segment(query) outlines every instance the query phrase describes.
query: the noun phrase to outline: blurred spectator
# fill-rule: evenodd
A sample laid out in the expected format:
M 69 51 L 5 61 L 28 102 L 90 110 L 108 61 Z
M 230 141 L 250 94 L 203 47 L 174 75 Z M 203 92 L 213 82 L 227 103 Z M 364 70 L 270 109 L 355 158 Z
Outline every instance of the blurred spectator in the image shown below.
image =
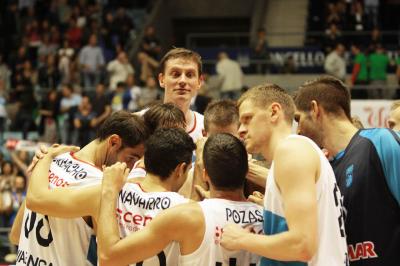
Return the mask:
M 388 99 L 392 99 L 395 93 L 395 90 L 387 88 L 387 72 L 390 61 L 386 54 L 384 49 L 381 44 L 377 44 L 374 52 L 369 56 L 370 76 L 371 87 L 368 91 L 368 98 L 373 99 L 381 99 L 379 98 Z
M 291 55 L 286 58 L 282 67 L 282 68 L 281 72 L 285 74 L 292 74 L 297 72 L 297 66 L 293 56 Z
M 0 54 L 0 80 L 2 81 L 2 85 L 5 90 L 5 91 L 9 90 L 10 86 L 10 82 L 11 72 L 9 68 L 6 63 L 5 63 L 3 59 L 4 59 L 2 54 Z
M 12 212 L 8 226 L 12 226 L 13 223 L 17 213 L 20 207 L 25 199 L 26 195 L 26 178 L 21 175 L 17 175 L 15 178 L 14 183 L 12 187 Z
M 57 48 L 60 44 L 61 42 L 61 36 L 60 31 L 58 27 L 54 25 L 53 24 L 50 28 L 50 43 L 57 46 Z
M 5 227 L 9 225 L 9 220 L 12 209 L 12 195 L 11 193 L 12 187 L 16 174 L 14 165 L 9 161 L 4 161 L 1 166 L 0 183 L 0 226 Z
M 113 12 L 107 12 L 104 17 L 103 21 L 103 25 L 101 29 L 101 34 L 104 44 L 105 53 L 106 61 L 108 61 L 115 57 L 115 53 L 114 49 L 116 44 L 117 44 L 116 25 L 114 23 L 114 17 L 112 13 Z
M 111 107 L 110 100 L 105 93 L 105 88 L 104 84 L 100 83 L 96 86 L 95 96 L 92 100 L 92 102 L 93 110 L 96 115 L 96 123 L 99 127 L 105 119 L 111 114 Z
M 367 85 L 368 83 L 368 75 L 367 62 L 367 58 L 360 48 L 358 44 L 353 44 L 351 47 L 351 51 L 354 56 L 354 60 L 352 72 L 352 76 L 351 81 L 353 85 Z M 357 98 L 365 98 L 366 96 L 364 92 L 358 87 L 356 91 L 352 90 L 352 95 L 356 97 Z M 366 87 L 362 88 L 361 89 L 366 89 L 364 88 Z
M 353 1 L 352 6 L 352 11 L 349 18 L 349 30 L 351 31 L 355 31 L 356 35 L 352 37 L 355 42 L 359 43 L 363 43 L 365 40 L 365 36 L 361 35 L 357 35 L 357 33 L 363 34 L 362 33 L 362 32 L 367 30 L 367 18 L 365 14 L 364 13 L 363 7 L 361 1 Z
M 58 20 L 60 23 L 61 28 L 62 30 L 66 29 L 68 23 L 71 16 L 72 9 L 71 8 L 68 4 L 68 1 L 66 0 L 59 0 L 55 3 L 57 3 L 57 8 L 56 6 L 58 16 Z
M 104 59 L 103 54 L 101 48 L 97 44 L 97 38 L 95 34 L 91 34 L 89 41 L 89 44 L 84 47 L 81 51 L 79 55 L 79 62 L 82 68 L 83 75 L 84 81 L 84 85 L 86 89 L 95 87 L 100 81 L 101 70 L 104 65 Z
M 328 4 L 328 12 L 326 18 L 326 25 L 330 25 L 332 24 L 339 25 L 343 25 L 342 17 L 340 16 L 336 3 L 331 2 L 329 3 Z
M 66 33 L 66 38 L 68 41 L 71 47 L 75 49 L 79 49 L 81 46 L 82 35 L 82 31 L 80 27 L 78 27 L 76 19 L 72 17 L 70 20 L 69 27 Z
M 379 0 L 364 0 L 365 10 L 366 16 L 370 19 L 371 23 L 373 26 L 377 26 L 378 25 L 379 9 Z
M 59 49 L 58 53 L 59 57 L 58 69 L 60 73 L 60 82 L 64 84 L 66 83 L 70 83 L 71 81 L 71 69 L 72 59 L 74 55 L 74 50 L 73 48 L 69 46 L 69 44 L 68 40 L 64 40 L 63 47 Z
M 50 143 L 54 143 L 58 142 L 57 129 L 58 128 L 57 123 L 57 117 L 59 110 L 59 103 L 57 94 L 56 90 L 51 90 L 47 95 L 47 96 L 42 102 L 39 111 L 40 120 L 38 130 L 39 136 L 42 141 Z
M 115 90 L 117 83 L 126 81 L 129 75 L 133 75 L 134 74 L 134 70 L 132 66 L 129 62 L 126 53 L 122 51 L 122 52 L 119 53 L 117 58 L 110 62 L 109 62 L 107 66 L 107 70 L 110 76 L 110 88 L 111 90 Z
M 113 22 L 115 26 L 116 32 L 118 36 L 118 41 L 121 45 L 123 48 L 131 35 L 131 31 L 134 30 L 134 25 L 133 21 L 126 13 L 126 12 L 125 8 L 121 7 L 117 9 L 117 11 Z
M 141 92 L 139 100 L 139 109 L 144 109 L 142 108 L 146 107 L 155 101 L 161 98 L 160 91 L 158 88 L 157 83 L 154 77 L 148 77 L 146 84 L 142 89 Z
M 369 42 L 369 53 L 373 53 L 375 50 L 377 45 L 383 43 L 382 40 L 382 36 L 380 31 L 379 28 L 376 27 L 375 26 L 371 32 L 371 34 Z
M 346 75 L 346 62 L 343 56 L 344 56 L 345 48 L 343 44 L 339 43 L 338 43 L 336 47 L 333 51 L 329 53 L 325 60 L 324 67 L 326 73 L 335 77 L 343 81 L 345 81 Z
M 11 87 L 15 88 L 16 87 L 17 77 L 22 74 L 24 66 L 24 63 L 29 59 L 27 55 L 26 49 L 24 46 L 20 46 L 18 49 L 17 55 L 13 58 L 12 59 L 10 65 L 12 68 L 11 74 L 12 72 L 11 79 L 12 77 Z
M 140 81 L 145 84 L 148 78 L 151 77 L 155 77 L 156 75 L 156 71 L 159 65 L 159 62 L 154 59 L 143 52 L 139 52 L 138 55 L 138 61 L 140 64 Z
M 75 115 L 74 122 L 74 126 L 77 132 L 77 142 L 78 146 L 82 147 L 89 143 L 94 137 L 94 128 L 96 125 L 96 118 L 95 120 L 96 114 L 92 110 L 92 106 L 90 100 L 88 96 L 83 96 L 80 104 L 78 108 L 78 112 Z
M 117 86 L 115 90 L 112 94 L 111 102 L 111 106 L 112 112 L 123 110 L 123 97 L 125 93 L 126 83 L 124 82 L 120 82 L 116 84 L 118 85 Z
M 336 24 L 332 23 L 333 24 L 330 24 L 328 29 L 325 32 L 324 49 L 326 53 L 329 53 L 336 47 L 337 43 L 342 42 L 342 35 L 340 30 L 338 29 Z
M 216 71 L 221 81 L 221 88 L 220 86 L 221 94 L 221 99 L 227 99 L 227 98 L 235 100 L 240 96 L 241 90 L 243 86 L 243 73 L 239 64 L 239 63 L 229 58 L 228 54 L 224 52 L 218 53 L 218 61 L 216 65 Z
M 156 60 L 159 60 L 161 51 L 161 48 L 159 39 L 155 34 L 155 30 L 153 26 L 148 26 L 145 30 L 145 32 L 142 43 L 141 47 L 143 52 L 144 52 L 151 57 Z
M 41 42 L 38 48 L 38 56 L 41 57 L 46 57 L 46 56 L 55 54 L 58 47 L 54 43 L 50 43 L 50 37 L 48 33 L 44 34 Z
M 47 57 L 45 64 L 39 68 L 39 73 L 38 77 L 39 85 L 43 88 L 50 89 L 57 88 L 55 87 L 59 84 L 60 78 L 60 77 L 58 69 L 56 65 L 56 59 L 54 54 L 49 54 Z
M 266 31 L 264 28 L 260 28 L 257 33 L 257 38 L 253 46 L 254 57 L 256 58 L 267 59 L 268 53 L 268 43 L 266 37 Z
M 7 96 L 3 80 L 0 80 L 0 147 L 3 143 L 4 139 L 4 133 L 6 129 L 7 112 L 6 111 Z
M 72 86 L 68 84 L 64 84 L 62 88 L 62 96 L 60 104 L 60 108 L 59 123 L 60 130 L 61 142 L 65 144 L 71 144 L 73 137 L 73 124 L 74 114 L 76 113 L 77 109 L 80 104 L 82 99 L 80 95 L 73 92 Z
M 140 109 L 139 106 L 139 100 L 141 96 L 141 88 L 135 84 L 134 74 L 130 74 L 127 78 L 126 83 L 126 89 L 123 96 L 123 109 L 132 112 L 138 111 Z

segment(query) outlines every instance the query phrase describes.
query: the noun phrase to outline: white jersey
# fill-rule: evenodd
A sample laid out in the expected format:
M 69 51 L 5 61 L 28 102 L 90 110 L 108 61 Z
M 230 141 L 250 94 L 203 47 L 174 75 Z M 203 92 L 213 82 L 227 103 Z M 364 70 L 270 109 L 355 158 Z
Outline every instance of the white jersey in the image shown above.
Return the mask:
M 121 239 L 141 229 L 145 226 L 157 215 L 162 211 L 176 205 L 189 202 L 187 199 L 175 192 L 144 192 L 139 184 L 133 183 L 126 183 L 120 193 L 118 198 L 117 209 L 117 214 Z M 177 265 L 179 250 L 179 243 L 173 242 L 167 246 L 164 250 L 157 255 L 142 262 L 143 264 L 138 263 L 137 265 L 149 266 L 170 265 Z
M 68 219 L 56 218 L 34 212 L 26 208 L 24 214 L 19 243 L 19 248 L 16 261 L 16 265 L 69 266 L 91 265 L 87 260 L 90 238 L 93 233 L 92 228 L 87 225 L 83 218 Z M 65 153 L 55 158 L 50 165 L 49 178 L 50 188 L 63 187 L 80 188 L 101 183 L 103 173 L 100 169 L 88 163 L 79 160 L 71 153 Z
M 130 172 L 127 178 L 128 180 L 134 178 L 145 177 L 147 173 L 144 167 L 139 166 L 139 163 L 141 163 L 141 160 L 140 160 L 136 162 Z
M 338 188 L 332 167 L 319 147 L 310 139 L 302 136 L 294 135 L 290 135 L 289 138 L 298 138 L 307 141 L 315 149 L 319 156 L 320 162 L 320 175 L 316 184 L 318 216 L 318 248 L 316 253 L 308 263 L 294 262 L 283 262 L 262 258 L 260 265 L 278 266 L 286 265 L 333 266 L 347 265 L 347 250 L 346 239 L 343 220 L 344 210 L 342 206 L 342 197 Z M 281 194 L 275 182 L 274 169 L 274 163 L 272 163 L 267 179 L 264 202 L 264 233 L 267 235 L 274 235 L 288 230 L 284 212 L 284 206 Z M 289 167 L 291 162 L 287 162 Z
M 184 255 L 180 255 L 179 260 L 179 265 L 183 266 L 202 265 L 200 266 L 231 265 L 256 266 L 260 260 L 260 256 L 244 251 L 230 251 L 223 248 L 220 244 L 222 229 L 229 223 L 234 223 L 242 226 L 249 225 L 253 225 L 255 233 L 261 233 L 263 220 L 262 212 L 262 208 L 254 203 L 233 201 L 222 199 L 207 199 L 199 203 L 203 212 L 205 220 L 205 231 L 202 243 L 197 250 L 190 254 Z
M 204 116 L 201 114 L 195 111 L 190 110 L 190 111 L 193 115 L 193 117 L 192 121 L 190 125 L 187 125 L 187 132 L 193 140 L 195 144 L 199 138 L 203 137 L 203 135 L 202 131 L 204 128 Z M 145 115 L 143 114 L 149 109 L 147 108 L 135 113 L 136 114 L 141 116 Z

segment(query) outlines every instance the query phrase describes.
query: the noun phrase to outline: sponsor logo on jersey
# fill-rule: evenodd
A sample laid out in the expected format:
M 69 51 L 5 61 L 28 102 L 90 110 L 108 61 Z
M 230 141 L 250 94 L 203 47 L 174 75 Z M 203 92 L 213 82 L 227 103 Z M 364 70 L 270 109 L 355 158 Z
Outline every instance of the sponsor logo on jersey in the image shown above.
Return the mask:
M 348 252 L 350 261 L 357 261 L 361 259 L 364 259 L 377 258 L 378 256 L 374 249 L 375 249 L 374 243 L 370 241 L 366 241 L 364 242 L 357 243 L 354 245 L 348 245 Z
M 18 250 L 17 259 L 16 258 L 16 263 L 22 263 L 22 264 L 30 266 L 30 265 L 35 266 L 52 266 L 53 264 L 41 258 L 34 256 L 28 252 L 23 250 Z
M 118 208 L 116 209 L 117 213 L 117 217 L 120 222 L 120 224 L 123 222 L 124 227 L 130 231 L 134 232 L 147 225 L 147 223 L 151 221 L 153 217 L 147 215 L 135 214 L 129 211 L 124 211 Z

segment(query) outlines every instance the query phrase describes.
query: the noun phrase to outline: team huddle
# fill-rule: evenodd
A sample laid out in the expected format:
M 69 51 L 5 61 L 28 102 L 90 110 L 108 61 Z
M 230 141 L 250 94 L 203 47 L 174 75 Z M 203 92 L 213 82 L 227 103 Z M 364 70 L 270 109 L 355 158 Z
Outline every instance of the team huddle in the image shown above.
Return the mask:
M 159 84 L 165 91 L 164 101 L 136 114 L 120 111 L 113 114 L 98 128 L 96 139 L 81 148 L 55 145 L 39 154 L 32 171 L 25 205 L 21 207 L 12 230 L 12 239 L 19 247 L 16 265 L 221 265 L 399 265 L 400 259 L 400 129 L 358 129 L 352 124 L 350 108 L 350 92 L 341 81 L 330 77 L 325 77 L 300 85 L 294 97 L 276 84 L 267 84 L 254 87 L 243 93 L 237 102 L 222 100 L 210 104 L 203 115 L 191 110 L 190 105 L 202 83 L 202 66 L 200 57 L 196 52 L 176 47 L 166 54 L 160 64 Z M 252 155 L 262 155 L 268 167 L 258 165 Z M 297 134 L 292 133 L 292 120 L 298 121 Z

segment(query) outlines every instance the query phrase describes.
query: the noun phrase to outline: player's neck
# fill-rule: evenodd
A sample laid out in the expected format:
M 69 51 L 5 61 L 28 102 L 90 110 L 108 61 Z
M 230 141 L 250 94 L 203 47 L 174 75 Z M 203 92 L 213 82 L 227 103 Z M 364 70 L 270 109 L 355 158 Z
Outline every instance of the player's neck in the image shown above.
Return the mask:
M 173 189 L 172 187 L 167 180 L 161 180 L 158 176 L 148 173 L 147 172 L 146 176 L 142 182 L 140 182 L 141 187 L 147 192 L 156 192 L 173 191 Z
M 74 153 L 74 155 L 77 159 L 93 164 L 97 167 L 101 169 L 102 165 L 98 165 L 95 158 L 96 153 L 96 149 L 98 148 L 97 140 L 94 140 L 88 144 L 78 151 L 79 152 Z
M 210 198 L 216 198 L 229 200 L 234 201 L 246 201 L 246 197 L 245 197 L 243 192 L 243 188 L 234 190 L 226 191 L 216 189 L 211 186 L 210 189 Z
M 268 142 L 269 143 L 266 143 L 262 149 L 262 154 L 268 163 L 272 163 L 274 155 L 276 149 L 282 141 L 286 139 L 288 136 L 292 134 L 291 129 L 288 125 L 284 124 L 280 124 L 282 125 L 277 126 L 277 128 L 273 129 L 273 133 L 272 133 Z
M 346 148 L 355 134 L 358 130 L 351 122 L 346 119 L 333 119 L 325 125 L 326 130 L 324 130 L 324 136 L 323 147 L 329 151 L 331 155 L 335 155 Z

